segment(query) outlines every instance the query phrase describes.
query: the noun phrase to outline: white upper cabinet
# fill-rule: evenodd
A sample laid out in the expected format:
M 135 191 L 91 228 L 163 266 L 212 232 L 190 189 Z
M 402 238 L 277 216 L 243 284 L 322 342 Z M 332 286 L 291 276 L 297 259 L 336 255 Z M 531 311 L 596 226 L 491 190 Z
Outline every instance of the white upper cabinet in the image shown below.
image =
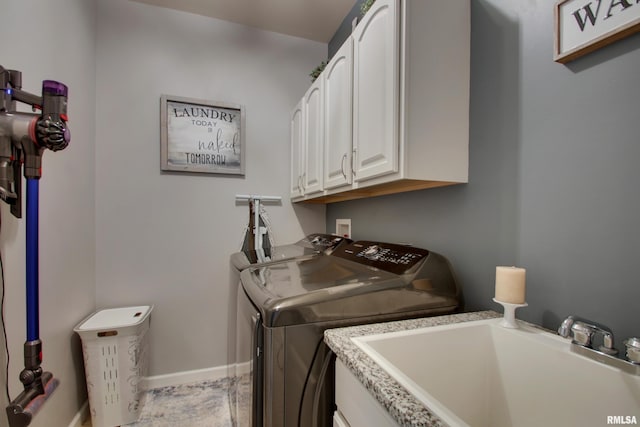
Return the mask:
M 378 0 L 357 26 L 353 35 L 354 46 L 353 87 L 353 143 L 355 180 L 358 181 L 398 171 L 398 134 L 399 58 L 399 33 L 398 20 L 399 10 L 395 0 Z
M 302 99 L 296 106 L 291 113 L 290 118 L 291 155 L 291 177 L 290 194 L 291 198 L 301 197 L 303 195 L 302 186 L 302 169 L 303 149 L 303 120 Z
M 352 38 L 348 39 L 336 53 L 323 72 L 325 97 L 324 102 L 324 134 L 325 138 L 324 163 L 324 189 L 332 189 L 351 184 L 352 180 L 351 158 L 352 150 Z
M 319 77 L 307 91 L 301 100 L 292 111 L 290 117 L 291 159 L 291 176 L 290 195 L 292 200 L 322 192 L 323 188 L 323 150 L 324 146 L 323 111 L 323 80 Z
M 308 90 L 303 99 L 303 115 L 304 119 L 303 134 L 304 132 L 303 143 L 304 149 L 302 179 L 303 181 L 303 191 L 304 195 L 314 194 L 323 190 L 323 158 L 324 138 L 323 119 L 324 115 L 323 108 L 323 101 L 324 97 L 323 90 L 323 80 L 320 76 Z
M 425 0 L 377 0 L 358 24 L 354 31 L 303 99 L 303 150 L 300 154 L 304 160 L 299 175 L 292 173 L 292 190 L 296 190 L 295 180 L 302 176 L 300 193 L 294 199 L 326 203 L 468 182 L 470 58 L 470 0 L 429 1 Z M 292 133 L 292 141 L 298 137 Z

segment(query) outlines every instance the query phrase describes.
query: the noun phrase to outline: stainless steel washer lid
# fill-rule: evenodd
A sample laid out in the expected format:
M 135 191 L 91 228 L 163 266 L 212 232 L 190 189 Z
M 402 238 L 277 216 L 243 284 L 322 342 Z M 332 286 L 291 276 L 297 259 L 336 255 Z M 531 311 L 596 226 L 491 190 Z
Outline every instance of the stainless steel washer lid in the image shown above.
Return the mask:
M 263 316 L 265 326 L 270 327 L 319 322 L 323 322 L 428 310 L 453 310 L 460 305 L 458 289 L 448 261 L 439 254 L 420 249 L 386 244 L 375 244 L 376 252 L 370 249 L 372 242 L 355 242 L 351 244 L 342 245 L 330 256 L 301 259 L 260 267 L 249 268 L 241 273 L 241 279 L 244 290 Z M 406 260 L 406 253 L 417 254 L 415 258 L 403 267 L 396 260 Z M 392 272 L 381 269 L 387 263 Z M 389 261 L 392 252 L 396 259 Z M 384 260 L 379 256 L 385 254 Z
M 341 243 L 351 241 L 343 237 L 319 233 L 315 233 L 309 235 L 295 243 L 287 245 L 277 246 L 262 251 L 250 250 L 238 252 L 231 255 L 231 262 L 234 267 L 240 271 L 253 265 L 263 265 L 269 263 L 280 262 L 300 257 L 310 257 L 324 253 L 328 253 Z

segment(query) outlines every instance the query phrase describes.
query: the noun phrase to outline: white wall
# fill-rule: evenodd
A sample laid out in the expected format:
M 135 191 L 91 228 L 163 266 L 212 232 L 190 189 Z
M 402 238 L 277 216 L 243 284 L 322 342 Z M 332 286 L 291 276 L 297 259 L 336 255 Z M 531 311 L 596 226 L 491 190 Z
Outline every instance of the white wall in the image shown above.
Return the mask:
M 63 82 L 69 86 L 69 123 L 72 139 L 68 148 L 61 152 L 45 152 L 40 189 L 40 336 L 43 342 L 43 368 L 60 380 L 60 385 L 38 414 L 31 425 L 35 427 L 67 426 L 86 397 L 79 339 L 71 329 L 93 310 L 95 302 L 94 149 L 95 117 L 95 2 L 83 0 L 23 0 L 19 1 L 2 1 L 0 33 L 0 63 L 3 67 L 22 71 L 23 89 L 40 95 L 42 80 L 51 79 Z M 2 222 L 0 248 L 3 256 L 6 288 L 5 315 L 10 355 L 9 383 L 11 400 L 23 390 L 17 376 L 23 367 L 23 345 L 25 338 L 25 219 L 18 220 L 11 216 L 7 204 L 0 203 Z M 0 425 L 7 425 L 5 409 L 8 403 L 4 390 L 6 361 L 4 350 L 0 350 L 0 407 Z
M 123 0 L 99 0 L 97 33 L 96 242 L 96 294 L 98 307 L 120 306 L 132 304 L 155 304 L 151 325 L 151 375 L 156 375 L 226 365 L 227 320 L 232 299 L 230 291 L 229 254 L 238 251 L 243 228 L 248 218 L 248 206 L 235 204 L 235 194 L 261 194 L 283 196 L 283 206 L 267 206 L 277 244 L 289 243 L 310 232 L 324 231 L 324 207 L 292 206 L 288 200 L 289 176 L 289 112 L 310 84 L 308 74 L 326 55 L 326 45 L 246 27 L 222 21 Z M 160 172 L 159 102 L 161 94 L 166 94 L 241 104 L 246 108 L 246 174 L 245 178 Z

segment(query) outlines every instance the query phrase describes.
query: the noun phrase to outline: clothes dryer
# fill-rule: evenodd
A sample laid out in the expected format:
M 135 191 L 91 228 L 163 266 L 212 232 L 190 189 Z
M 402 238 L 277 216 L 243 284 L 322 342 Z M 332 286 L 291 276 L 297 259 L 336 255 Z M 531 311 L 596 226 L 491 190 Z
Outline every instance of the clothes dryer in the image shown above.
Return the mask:
M 231 265 L 231 273 L 229 299 L 230 310 L 228 319 L 227 358 L 227 374 L 231 381 L 228 392 L 231 419 L 235 425 L 244 425 L 237 420 L 238 407 L 243 408 L 247 405 L 239 400 L 238 388 L 243 388 L 243 370 L 246 364 L 242 365 L 237 369 L 236 358 L 237 347 L 244 351 L 247 344 L 251 340 L 251 336 L 242 336 L 237 340 L 237 318 L 243 314 L 235 312 L 238 305 L 237 299 L 241 271 L 250 267 L 264 266 L 296 259 L 307 259 L 319 256 L 329 255 L 339 245 L 352 242 L 344 237 L 321 233 L 314 233 L 306 236 L 295 243 L 256 250 L 250 250 L 240 251 L 231 255 L 230 259 Z
M 240 274 L 242 286 L 238 288 L 238 338 L 250 332 L 251 340 L 241 339 L 237 354 L 238 366 L 245 366 L 248 379 L 241 394 L 248 408 L 238 412 L 239 426 L 292 427 L 330 426 L 333 406 L 332 354 L 323 341 L 324 330 L 330 328 L 451 313 L 461 308 L 460 290 L 449 261 L 441 255 L 421 248 L 370 241 L 361 241 L 339 245 L 329 256 L 295 259 L 285 262 L 246 269 Z

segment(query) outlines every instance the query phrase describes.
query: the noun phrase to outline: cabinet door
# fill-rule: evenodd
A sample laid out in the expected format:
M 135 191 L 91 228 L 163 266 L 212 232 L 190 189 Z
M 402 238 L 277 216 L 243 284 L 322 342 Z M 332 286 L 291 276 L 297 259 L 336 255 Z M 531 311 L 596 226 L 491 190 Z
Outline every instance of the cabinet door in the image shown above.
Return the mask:
M 293 198 L 302 196 L 301 163 L 303 156 L 303 120 L 302 99 L 296 106 L 291 113 L 290 120 L 291 155 L 291 171 L 290 196 Z
M 306 196 L 323 190 L 322 181 L 323 168 L 322 170 L 324 141 L 323 132 L 323 77 L 319 76 L 309 89 L 305 95 L 303 108 L 304 116 L 304 135 L 303 169 L 302 173 L 303 187 L 302 191 Z
M 351 164 L 352 144 L 352 54 L 353 44 L 352 39 L 348 38 L 329 63 L 323 73 L 325 77 L 324 86 L 325 97 L 324 102 L 324 123 L 325 145 L 324 172 L 324 189 L 329 189 L 351 184 L 352 180 Z
M 399 143 L 398 130 L 399 106 L 399 0 L 377 0 L 354 31 L 354 75 L 353 82 L 354 98 L 353 117 L 354 135 L 354 158 L 355 180 L 360 181 L 398 171 Z

